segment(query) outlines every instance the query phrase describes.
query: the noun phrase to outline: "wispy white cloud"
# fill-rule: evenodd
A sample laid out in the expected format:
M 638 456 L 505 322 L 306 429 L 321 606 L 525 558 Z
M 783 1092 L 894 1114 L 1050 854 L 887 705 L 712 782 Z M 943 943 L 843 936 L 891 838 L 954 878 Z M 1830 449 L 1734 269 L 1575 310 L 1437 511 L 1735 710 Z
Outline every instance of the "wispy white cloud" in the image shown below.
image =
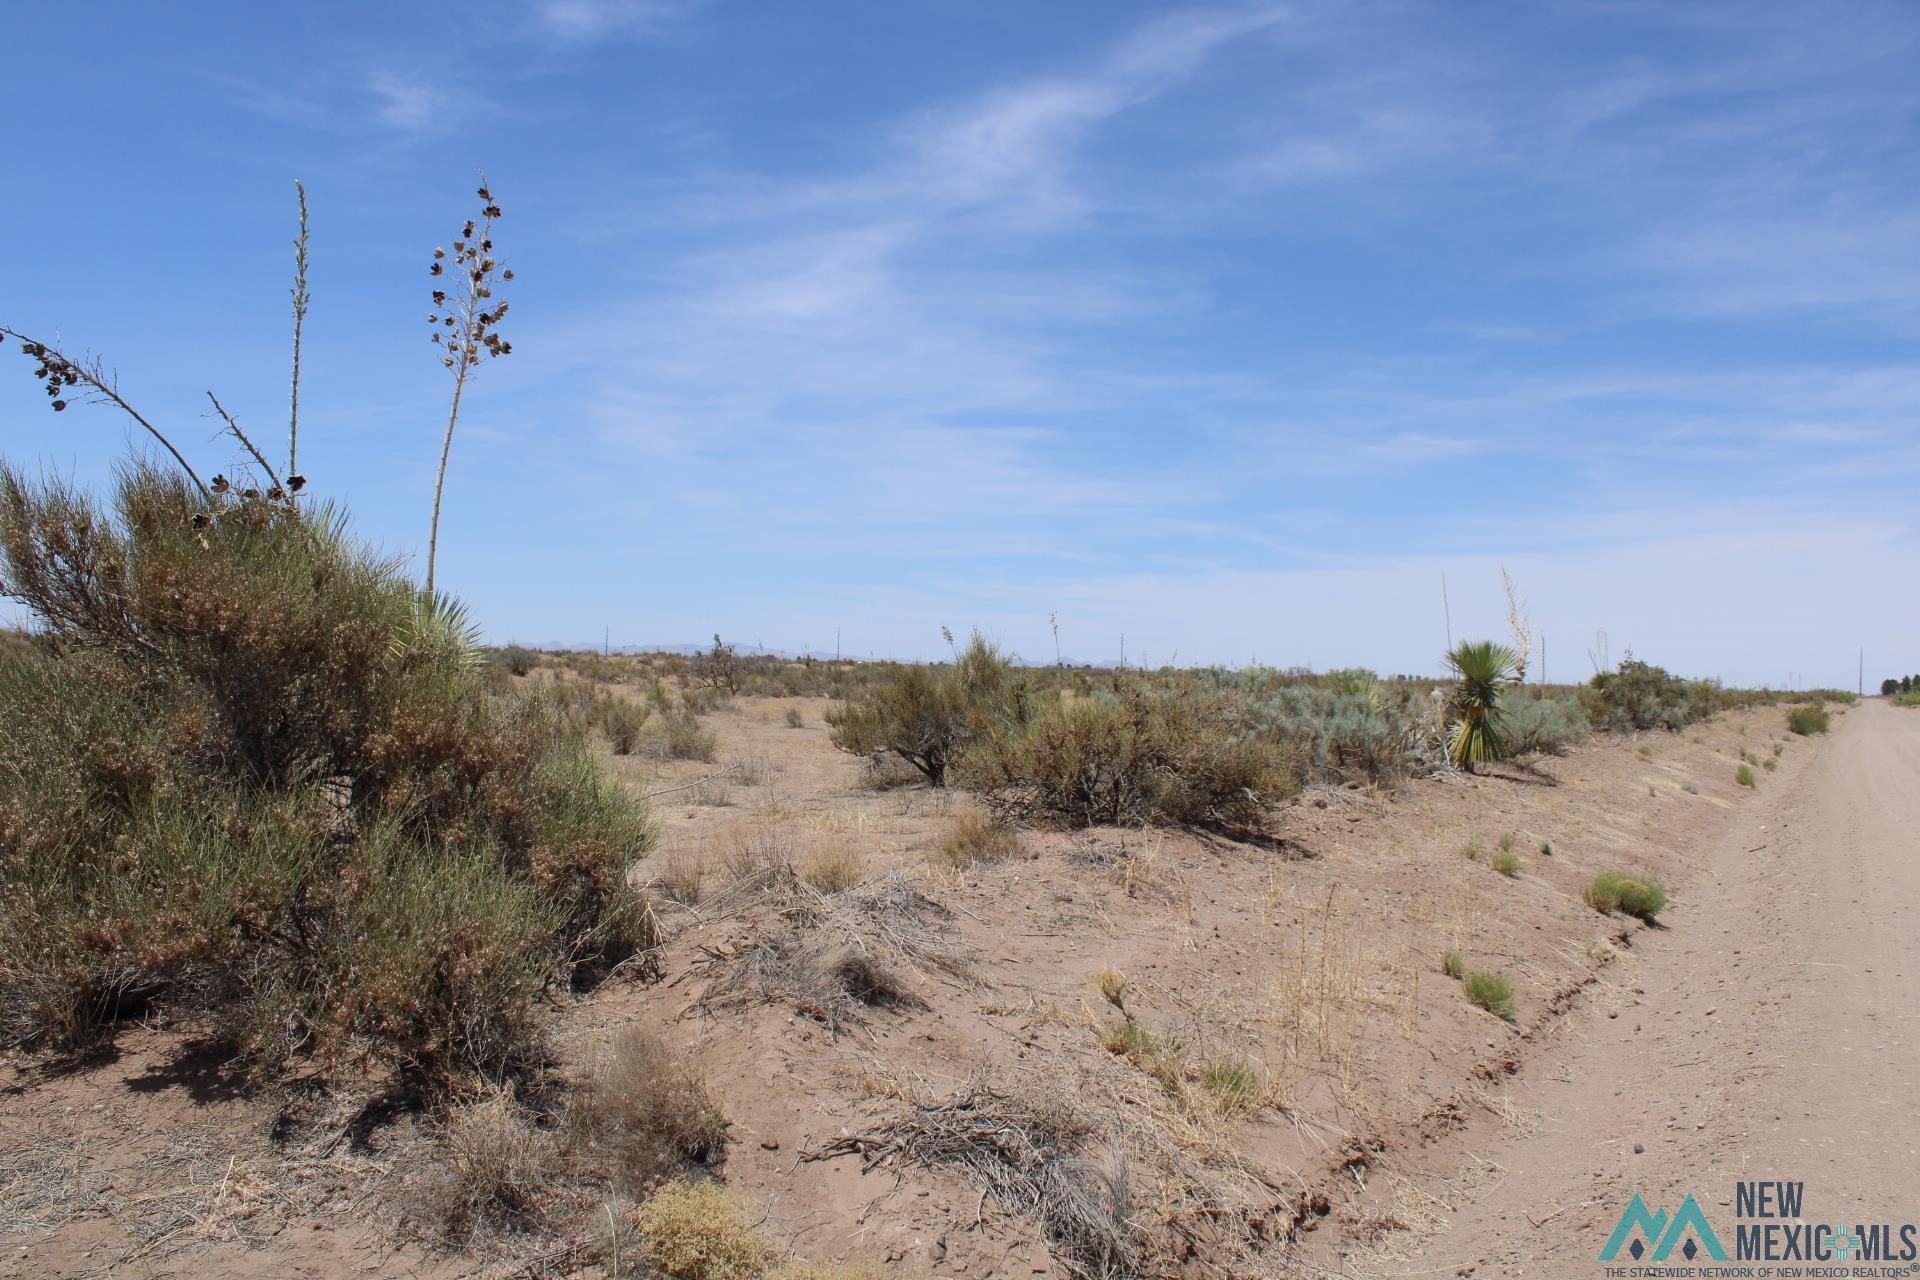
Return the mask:
M 539 0 L 534 9 L 537 24 L 549 35 L 568 42 L 590 42 L 613 38 L 647 38 L 657 36 L 695 7 L 696 0 Z

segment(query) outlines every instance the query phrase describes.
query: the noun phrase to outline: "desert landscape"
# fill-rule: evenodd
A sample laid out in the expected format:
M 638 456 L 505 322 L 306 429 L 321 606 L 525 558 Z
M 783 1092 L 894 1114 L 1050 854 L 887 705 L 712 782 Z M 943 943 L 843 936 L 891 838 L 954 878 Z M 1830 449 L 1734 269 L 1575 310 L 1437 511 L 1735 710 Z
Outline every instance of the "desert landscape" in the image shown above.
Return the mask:
M 1689 695 L 1688 711 L 1567 688 L 1516 687 L 1506 697 L 1555 712 L 1534 753 L 1465 771 L 1421 750 L 1419 715 L 1442 686 L 1301 673 L 1187 674 L 1004 668 L 1036 696 L 1100 705 L 1106 688 L 1221 684 L 1220 705 L 1280 690 L 1298 711 L 1286 798 L 1241 831 L 1203 820 L 1082 823 L 926 777 L 889 749 L 845 750 L 847 712 L 917 669 L 739 657 L 720 646 L 701 656 L 494 653 L 485 696 L 561 707 L 613 781 L 648 804 L 647 848 L 626 873 L 653 917 L 651 944 L 601 978 L 537 994 L 540 1051 L 508 1092 L 462 1073 L 434 1090 L 365 1069 L 290 1089 L 259 1086 L 238 1043 L 162 1001 L 66 1054 L 16 1053 L 2 1103 L 9 1274 L 396 1275 L 973 1275 L 1418 1275 L 1442 1262 L 1504 1275 L 1588 1249 L 1625 1188 L 1724 1158 L 1761 1169 L 1843 1124 L 1900 1164 L 1911 1141 L 1901 1029 L 1909 871 L 1920 713 L 1837 696 L 1813 727 L 1810 702 L 1652 683 L 1633 696 Z M 1832 1045 L 1802 1070 L 1870 1073 L 1851 1115 L 1805 1109 L 1810 1082 L 1780 1072 L 1776 1036 Z M 1607 872 L 1663 891 L 1639 918 L 1594 895 Z M 1871 1044 L 1830 1043 L 1835 1011 L 1888 1028 Z M 1910 1189 L 1882 1179 L 1845 1189 L 1893 1212 Z M 946 674 L 992 651 L 978 641 Z M 1832 1161 L 1843 1186 L 1861 1162 Z
M 743 6 L 723 0 L 525 0 L 19 7 L 0 46 L 18 153 L 0 251 L 0 1280 L 1913 1280 L 1920 1275 L 1920 545 L 1919 8 L 1894 4 L 1148 0 Z

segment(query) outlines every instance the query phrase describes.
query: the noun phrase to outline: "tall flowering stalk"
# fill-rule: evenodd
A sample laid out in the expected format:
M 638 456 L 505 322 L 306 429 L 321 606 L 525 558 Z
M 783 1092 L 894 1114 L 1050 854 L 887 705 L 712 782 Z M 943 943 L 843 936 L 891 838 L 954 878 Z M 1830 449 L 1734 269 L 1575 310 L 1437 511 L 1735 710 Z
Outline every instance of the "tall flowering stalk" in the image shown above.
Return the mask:
M 501 268 L 494 254 L 493 227 L 502 214 L 483 178 L 477 194 L 483 205 L 477 218 L 467 220 L 451 251 L 436 247 L 429 272 L 436 279 L 432 297 L 435 309 L 427 319 L 432 328 L 431 341 L 444 349 L 443 365 L 453 373 L 454 384 L 437 474 L 430 531 L 425 595 L 433 598 L 437 557 L 437 534 L 447 468 L 465 384 L 483 356 L 494 359 L 511 353 L 511 344 L 502 338 L 496 328 L 509 309 L 506 300 L 490 303 L 497 285 L 514 280 L 514 272 Z

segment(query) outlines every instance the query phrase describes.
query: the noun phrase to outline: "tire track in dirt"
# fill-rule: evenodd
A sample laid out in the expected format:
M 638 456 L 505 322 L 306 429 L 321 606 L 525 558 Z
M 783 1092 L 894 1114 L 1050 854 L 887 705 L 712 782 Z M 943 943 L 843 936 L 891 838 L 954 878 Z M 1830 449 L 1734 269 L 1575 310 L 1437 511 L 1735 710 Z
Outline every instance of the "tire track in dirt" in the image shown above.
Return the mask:
M 1510 1086 L 1514 1102 L 1541 1115 L 1534 1131 L 1481 1138 L 1474 1153 L 1505 1170 L 1412 1259 L 1381 1274 L 1584 1277 L 1604 1274 L 1596 1259 L 1622 1210 L 1636 1191 L 1656 1210 L 1693 1194 L 1709 1216 L 1732 1222 L 1736 1180 L 1776 1178 L 1805 1183 L 1808 1222 L 1920 1221 L 1920 932 L 1920 714 L 1867 701 L 1838 719 L 1831 739 L 1798 747 L 1819 752 L 1813 764 L 1748 806 L 1708 854 L 1707 869 L 1663 917 L 1664 928 L 1637 933 L 1634 960 L 1611 995 L 1587 1002 L 1565 1025 L 1557 1046 L 1532 1060 Z

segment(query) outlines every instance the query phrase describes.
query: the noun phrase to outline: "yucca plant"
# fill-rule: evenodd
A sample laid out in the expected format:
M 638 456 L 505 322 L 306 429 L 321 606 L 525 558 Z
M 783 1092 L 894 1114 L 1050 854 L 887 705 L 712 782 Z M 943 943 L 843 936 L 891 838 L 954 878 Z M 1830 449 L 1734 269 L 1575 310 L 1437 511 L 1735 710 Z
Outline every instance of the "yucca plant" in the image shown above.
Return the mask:
M 1449 747 L 1450 763 L 1470 773 L 1477 764 L 1506 760 L 1510 752 L 1499 702 L 1503 691 L 1517 682 L 1521 659 L 1513 649 L 1489 641 L 1463 642 L 1446 654 L 1446 663 L 1458 679 L 1451 696 L 1451 710 L 1456 723 Z

